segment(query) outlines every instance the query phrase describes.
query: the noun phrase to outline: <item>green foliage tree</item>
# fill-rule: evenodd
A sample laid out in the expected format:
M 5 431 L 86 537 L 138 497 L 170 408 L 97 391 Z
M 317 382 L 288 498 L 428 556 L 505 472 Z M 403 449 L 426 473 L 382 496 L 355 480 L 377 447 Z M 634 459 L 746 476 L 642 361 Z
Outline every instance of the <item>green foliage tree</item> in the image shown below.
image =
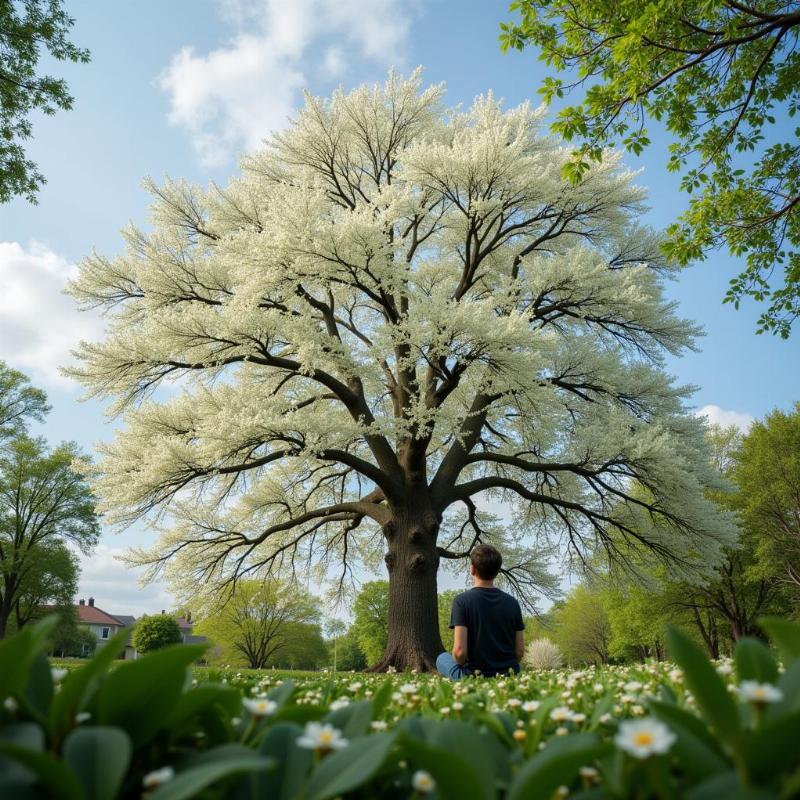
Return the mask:
M 330 662 L 336 671 L 362 671 L 368 667 L 368 661 L 360 645 L 358 631 L 355 625 L 351 625 L 343 634 L 337 637 L 335 641 L 330 643 Z M 336 649 L 335 660 L 333 654 L 334 645 Z
M 29 378 L 22 373 L 7 366 L 4 362 L 0 361 L 0 442 L 10 437 L 24 432 L 29 421 L 42 421 L 49 410 L 45 393 L 41 390 L 31 385 Z
M 329 663 L 329 649 L 325 642 L 320 625 L 313 623 L 286 623 L 286 645 L 273 654 L 266 666 L 271 667 L 306 670 L 316 670 Z
M 733 473 L 738 489 L 736 505 L 747 528 L 760 535 L 754 546 L 758 564 L 750 571 L 756 578 L 759 572 L 766 581 L 777 581 L 791 588 L 795 601 L 800 601 L 800 402 L 790 413 L 774 410 L 762 421 L 756 422 L 742 442 Z
M 14 611 L 16 631 L 31 621 L 42 616 L 43 607 L 72 608 L 72 603 L 78 589 L 79 566 L 76 554 L 60 541 L 43 542 L 29 551 L 26 558 L 27 564 L 21 579 Z
M 32 136 L 31 114 L 35 111 L 51 115 L 59 109 L 72 109 L 73 99 L 64 80 L 37 72 L 43 49 L 54 60 L 87 63 L 90 57 L 88 50 L 76 47 L 67 37 L 75 20 L 68 15 L 61 0 L 3 0 L 0 4 L 0 204 L 17 195 L 36 203 L 36 193 L 46 181 L 36 164 L 26 157 L 22 143 Z
M 97 646 L 97 637 L 87 628 L 78 624 L 78 618 L 73 604 L 62 606 L 56 610 L 58 621 L 49 638 L 49 650 L 52 655 L 58 657 L 83 657 L 92 655 Z
M 609 620 L 602 599 L 601 590 L 582 583 L 574 587 L 563 602 L 559 604 L 554 614 L 556 627 L 555 635 L 551 637 L 560 648 L 570 663 L 588 663 L 605 664 L 609 661 L 611 630 Z
M 724 301 L 738 304 L 745 295 L 769 303 L 759 320 L 758 332 L 770 330 L 786 338 L 800 308 L 800 130 L 792 120 L 800 106 L 800 55 L 797 51 L 800 11 L 797 0 L 759 0 L 750 3 L 720 0 L 689 4 L 680 0 L 658 0 L 644 4 L 636 0 L 516 0 L 510 8 L 521 15 L 515 23 L 501 25 L 502 48 L 537 46 L 542 60 L 558 71 L 573 70 L 574 79 L 547 77 L 539 91 L 548 103 L 586 85 L 582 101 L 561 110 L 552 128 L 562 136 L 581 142 L 565 172 L 578 181 L 595 161 L 602 160 L 604 148 L 619 141 L 637 155 L 649 143 L 648 118 L 663 122 L 672 136 L 668 169 L 683 172 L 681 187 L 690 194 L 689 208 L 670 229 L 669 255 L 684 263 L 706 256 L 711 249 L 726 245 L 732 254 L 746 256 L 746 268 L 732 280 Z
M 100 532 L 94 497 L 81 470 L 75 464 L 87 463 L 74 444 L 67 443 L 50 450 L 42 438 L 31 438 L 24 434 L 17 436 L 0 449 L 0 639 L 4 636 L 10 618 L 19 608 L 36 575 L 44 575 L 50 568 L 70 572 L 59 546 L 70 542 L 87 553 L 96 543 Z M 56 563 L 42 563 L 57 557 L 62 559 L 60 569 Z
M 295 586 L 274 580 L 246 579 L 238 582 L 229 595 L 209 597 L 202 603 L 201 621 L 195 628 L 196 633 L 205 635 L 215 644 L 221 647 L 224 661 L 256 669 L 264 668 L 288 646 L 298 624 L 319 624 L 319 614 L 315 598 Z
M 364 584 L 355 599 L 354 606 L 354 625 L 359 644 L 369 664 L 373 664 L 377 662 L 385 650 L 388 636 L 389 600 L 389 581 L 372 581 Z
M 183 638 L 180 628 L 175 618 L 168 614 L 159 614 L 157 615 L 144 615 L 137 621 L 132 640 L 132 644 L 139 654 L 145 654 L 172 644 L 182 643 Z

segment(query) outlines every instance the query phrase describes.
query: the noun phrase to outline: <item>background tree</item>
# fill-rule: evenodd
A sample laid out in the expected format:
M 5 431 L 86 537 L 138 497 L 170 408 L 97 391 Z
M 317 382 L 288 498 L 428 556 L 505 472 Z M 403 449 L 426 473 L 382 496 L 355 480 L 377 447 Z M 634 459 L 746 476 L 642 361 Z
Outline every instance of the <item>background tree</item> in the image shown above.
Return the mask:
M 14 609 L 14 630 L 19 630 L 31 621 L 43 615 L 42 608 L 71 608 L 78 589 L 79 569 L 78 559 L 75 553 L 61 541 L 52 542 L 46 541 L 31 548 L 26 557 L 26 565 L 21 577 Z
M 80 657 L 91 656 L 96 648 L 98 638 L 87 628 L 78 624 L 78 618 L 74 605 L 71 603 L 60 607 L 55 610 L 59 617 L 58 622 L 49 638 L 51 654 L 56 657 Z
M 733 474 L 738 487 L 737 506 L 747 528 L 758 535 L 754 546 L 758 566 L 751 574 L 759 570 L 766 581 L 777 580 L 792 587 L 796 610 L 800 602 L 800 402 L 792 412 L 786 413 L 776 409 L 762 421 L 757 421 L 743 439 Z
M 38 74 L 37 70 L 43 49 L 55 60 L 88 63 L 90 53 L 73 45 L 67 37 L 75 20 L 66 13 L 61 0 L 3 0 L 0 4 L 0 203 L 6 202 L 15 195 L 21 195 L 36 203 L 36 194 L 45 181 L 36 164 L 26 157 L 22 143 L 32 135 L 31 114 L 35 111 L 50 115 L 58 109 L 67 110 L 72 108 L 73 100 L 63 79 Z
M 331 663 L 329 649 L 323 637 L 321 628 L 319 624 L 305 623 L 287 623 L 286 630 L 286 645 L 275 652 L 266 665 L 270 667 L 304 670 L 316 670 Z
M 157 615 L 144 615 L 137 621 L 132 638 L 133 646 L 139 654 L 145 654 L 173 644 L 177 644 L 183 642 L 183 635 L 176 619 L 171 614 L 159 614 Z
M 248 579 L 238 582 L 231 593 L 223 598 L 212 597 L 207 600 L 201 613 L 201 621 L 196 627 L 197 632 L 201 633 L 223 648 L 223 660 L 239 661 L 249 668 L 260 669 L 269 665 L 288 645 L 298 625 L 316 624 L 320 621 L 316 601 L 307 593 L 288 583 L 269 580 Z
M 663 298 L 662 281 L 671 271 L 659 252 L 659 236 L 636 225 L 645 196 L 613 157 L 592 167 L 577 186 L 559 177 L 570 153 L 540 134 L 541 114 L 525 106 L 505 112 L 492 97 L 478 98 L 470 110 L 448 112 L 441 106 L 442 87 L 421 90 L 420 74 L 321 100 L 308 98 L 296 121 L 244 164 L 243 177 L 207 192 L 176 181 L 154 187 L 153 231 L 127 230 L 128 253 L 112 260 L 96 254 L 85 259 L 71 293 L 85 306 L 104 307 L 110 325 L 104 342 L 83 344 L 80 366 L 70 373 L 124 416 L 124 428 L 103 450 L 94 484 L 110 517 L 118 524 L 157 518 L 165 531 L 155 548 L 130 555 L 188 592 L 198 585 L 224 585 L 251 572 L 293 574 L 299 567 L 321 581 L 338 561 L 343 581 L 355 564 L 375 570 L 383 553 L 390 584 L 388 645 L 378 667 L 430 669 L 442 648 L 437 615 L 437 576 L 440 560 L 466 560 L 474 543 L 493 540 L 507 557 L 500 579 L 527 604 L 536 598 L 541 553 L 551 535 L 579 565 L 589 549 L 615 557 L 610 531 L 679 562 L 700 550 L 710 565 L 733 532 L 720 525 L 703 491 L 716 477 L 707 462 L 701 422 L 686 411 L 687 389 L 673 386 L 661 359 L 692 346 L 696 330 Z M 480 506 L 490 496 L 515 515 L 508 531 Z M 165 381 L 182 379 L 183 393 L 166 398 L 152 394 Z M 630 495 L 632 481 L 650 488 L 648 502 Z
M 353 608 L 354 612 L 354 625 L 357 632 L 359 644 L 369 664 L 377 663 L 386 648 L 388 635 L 389 599 L 389 581 L 373 581 L 364 584 L 355 599 Z
M 548 103 L 586 85 L 582 101 L 559 111 L 553 130 L 580 145 L 565 169 L 570 178 L 579 179 L 603 156 L 603 148 L 619 142 L 637 155 L 649 143 L 648 120 L 662 121 L 672 136 L 668 169 L 683 172 L 681 187 L 690 194 L 689 208 L 671 229 L 667 251 L 683 263 L 704 257 L 713 249 L 725 245 L 733 255 L 746 255 L 747 267 L 732 280 L 724 301 L 737 305 L 746 295 L 768 304 L 758 322 L 758 333 L 768 329 L 787 338 L 800 309 L 800 131 L 793 119 L 800 105 L 800 54 L 797 49 L 800 32 L 800 4 L 794 0 L 713 0 L 695 5 L 676 0 L 642 3 L 635 0 L 516 0 L 510 7 L 519 13 L 519 22 L 501 25 L 502 48 L 532 45 L 540 49 L 540 58 L 558 71 L 573 70 L 572 79 L 547 77 L 539 91 Z
M 8 367 L 4 362 L 0 361 L 0 443 L 12 436 L 21 434 L 27 430 L 27 424 L 31 421 L 42 422 L 49 409 L 45 393 L 41 390 L 31 386 L 29 379 L 22 373 Z
M 556 632 L 553 638 L 571 664 L 580 663 L 608 664 L 610 653 L 611 628 L 599 589 L 581 583 L 574 587 L 563 602 L 557 608 L 555 615 Z
M 336 638 L 335 642 L 331 642 L 329 649 L 331 654 L 330 663 L 335 671 L 362 671 L 368 668 L 369 664 L 365 655 L 360 645 L 358 631 L 356 625 L 352 625 Z M 334 660 L 334 644 L 336 649 Z
M 97 542 L 100 532 L 94 497 L 82 472 L 88 463 L 74 444 L 67 443 L 50 450 L 43 439 L 20 435 L 0 448 L 0 638 L 4 635 L 10 618 L 23 601 L 37 574 L 42 575 L 42 558 L 64 556 L 58 545 L 73 544 L 87 554 Z

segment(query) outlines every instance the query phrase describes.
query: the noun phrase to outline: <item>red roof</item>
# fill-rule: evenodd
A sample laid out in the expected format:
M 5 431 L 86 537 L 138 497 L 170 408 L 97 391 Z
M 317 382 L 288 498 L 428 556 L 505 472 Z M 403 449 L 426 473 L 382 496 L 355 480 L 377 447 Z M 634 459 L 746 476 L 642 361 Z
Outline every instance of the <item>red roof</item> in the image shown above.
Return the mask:
M 95 606 L 85 605 L 75 605 L 78 616 L 79 622 L 86 624 L 93 624 L 123 626 L 122 622 L 111 615 Z

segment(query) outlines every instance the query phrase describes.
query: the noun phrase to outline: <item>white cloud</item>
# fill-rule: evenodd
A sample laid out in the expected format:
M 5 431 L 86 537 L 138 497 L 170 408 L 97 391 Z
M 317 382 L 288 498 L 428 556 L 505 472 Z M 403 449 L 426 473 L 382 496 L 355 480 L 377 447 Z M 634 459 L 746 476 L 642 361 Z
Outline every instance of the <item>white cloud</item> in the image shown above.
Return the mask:
M 0 242 L 0 359 L 25 372 L 43 383 L 62 387 L 74 384 L 59 374 L 59 368 L 71 361 L 70 351 L 83 339 L 95 339 L 101 336 L 103 328 L 99 315 L 78 311 L 73 300 L 63 293 L 68 281 L 77 275 L 77 267 L 41 243 L 33 242 L 26 248 L 16 242 Z
M 90 556 L 79 554 L 81 571 L 78 597 L 83 599 L 94 598 L 95 605 L 108 613 L 138 616 L 145 614 L 152 614 L 175 607 L 176 601 L 162 582 L 154 582 L 143 587 L 139 583 L 142 570 L 124 564 L 118 559 L 125 553 L 124 549 L 101 544 L 96 547 Z
M 237 29 L 230 43 L 203 56 L 190 47 L 181 48 L 157 81 L 170 98 L 169 122 L 187 131 L 200 161 L 207 166 L 222 166 L 238 149 L 253 151 L 272 131 L 284 127 L 298 100 L 299 90 L 307 84 L 304 68 L 319 68 L 328 79 L 338 79 L 346 70 L 353 57 L 365 58 L 384 68 L 403 63 L 411 21 L 418 3 L 411 0 L 226 0 L 220 0 L 221 16 Z
M 699 409 L 698 416 L 706 416 L 710 424 L 715 424 L 725 427 L 735 426 L 744 432 L 748 431 L 754 421 L 754 416 L 747 412 L 742 412 L 724 409 L 717 405 L 706 405 Z

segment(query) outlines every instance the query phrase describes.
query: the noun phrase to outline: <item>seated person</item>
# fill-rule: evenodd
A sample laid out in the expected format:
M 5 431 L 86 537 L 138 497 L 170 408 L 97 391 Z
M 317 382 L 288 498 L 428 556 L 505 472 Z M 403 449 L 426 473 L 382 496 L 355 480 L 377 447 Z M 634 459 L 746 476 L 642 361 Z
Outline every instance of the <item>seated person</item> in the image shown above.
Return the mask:
M 454 680 L 478 671 L 485 676 L 494 676 L 507 673 L 511 669 L 519 673 L 519 663 L 524 653 L 524 628 L 520 606 L 517 600 L 492 584 L 502 565 L 502 555 L 492 545 L 480 544 L 472 548 L 470 570 L 473 588 L 457 596 L 453 603 L 449 628 L 454 629 L 454 644 L 452 654 L 444 652 L 437 658 L 437 669 L 441 674 Z

